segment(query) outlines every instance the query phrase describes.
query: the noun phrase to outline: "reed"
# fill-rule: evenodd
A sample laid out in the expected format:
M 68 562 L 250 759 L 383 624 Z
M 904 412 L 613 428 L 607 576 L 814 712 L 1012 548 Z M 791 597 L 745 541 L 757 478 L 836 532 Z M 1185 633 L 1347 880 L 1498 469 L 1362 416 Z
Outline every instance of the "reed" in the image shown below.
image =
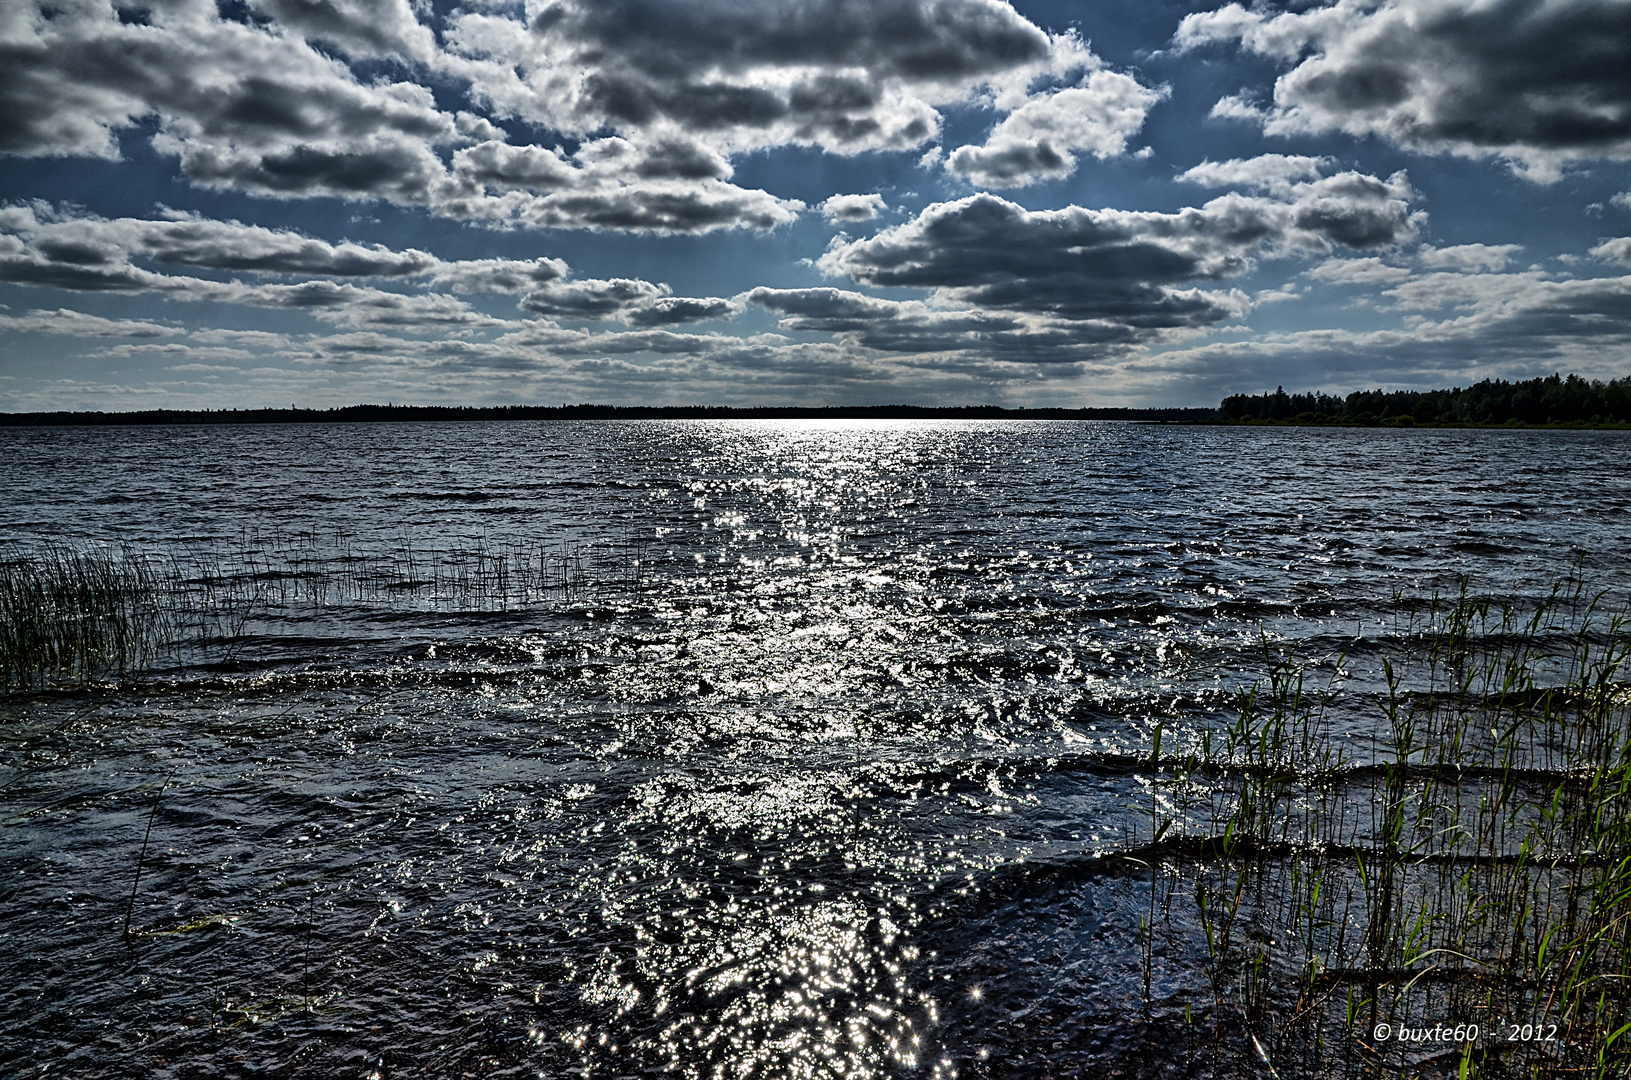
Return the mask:
M 322 608 L 375 607 L 494 612 L 602 601 L 646 584 L 653 552 L 648 541 L 620 537 L 588 545 L 521 538 L 497 545 L 484 540 L 462 546 L 422 546 L 405 537 L 389 548 L 364 550 L 348 537 L 319 538 L 315 535 L 245 532 L 232 545 L 175 545 L 142 552 L 128 547 L 12 546 L 0 552 L 0 686 L 28 688 L 46 682 L 122 677 L 147 670 L 160 660 L 181 664 L 193 659 L 231 657 L 254 619 L 300 618 Z
M 0 562 L 0 679 L 7 685 L 29 685 L 42 676 L 69 674 L 88 678 L 105 672 L 124 673 L 143 666 L 169 634 L 163 597 L 166 583 L 153 563 L 124 550 L 48 546 L 32 553 L 10 552 Z
M 1400 599 L 1399 647 L 1383 659 L 1379 691 L 1360 697 L 1379 722 L 1372 751 L 1356 761 L 1337 750 L 1327 706 L 1353 696 L 1336 684 L 1310 695 L 1295 657 L 1266 654 L 1266 678 L 1242 696 L 1229 729 L 1195 737 L 1189 753 L 1166 758 L 1152 776 L 1176 811 L 1152 837 L 1168 852 L 1167 873 L 1191 880 L 1199 950 L 1217 1030 L 1243 1030 L 1252 1055 L 1327 1075 L 1411 1076 L 1451 1053 L 1460 1076 L 1631 1076 L 1631 690 L 1625 682 L 1631 634 L 1624 616 L 1607 616 L 1576 582 L 1526 610 L 1461 592 L 1413 606 Z M 1375 1032 L 1431 1028 L 1446 1022 L 1452 1036 L 1428 1044 L 1376 1039 Z

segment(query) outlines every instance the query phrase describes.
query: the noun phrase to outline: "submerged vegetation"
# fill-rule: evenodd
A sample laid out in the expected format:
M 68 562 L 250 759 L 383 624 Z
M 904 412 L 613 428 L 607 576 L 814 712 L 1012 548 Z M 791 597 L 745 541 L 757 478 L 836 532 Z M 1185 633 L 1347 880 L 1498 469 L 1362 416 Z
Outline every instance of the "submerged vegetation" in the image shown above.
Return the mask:
M 1235 395 L 1222 400 L 1217 419 L 1235 423 L 1253 422 L 1327 425 L 1446 426 L 1631 426 L 1631 378 L 1602 382 L 1555 374 L 1549 377 L 1513 382 L 1486 380 L 1468 387 L 1426 391 L 1357 391 L 1342 397 L 1320 393 L 1287 394 L 1283 388 L 1259 395 Z
M 1623 617 L 1604 614 L 1576 589 L 1527 611 L 1463 594 L 1410 615 L 1401 630 L 1409 650 L 1384 660 L 1380 689 L 1368 696 L 1381 721 L 1375 746 L 1333 736 L 1326 716 L 1343 689 L 1310 690 L 1297 662 L 1269 654 L 1267 682 L 1243 695 L 1234 725 L 1172 751 L 1158 729 L 1151 761 L 1148 854 L 1152 875 L 1145 951 L 1199 955 L 1211 997 L 1185 1010 L 1282 1075 L 1608 1077 L 1631 1075 L 1631 690 L 1625 680 L 1630 635 Z

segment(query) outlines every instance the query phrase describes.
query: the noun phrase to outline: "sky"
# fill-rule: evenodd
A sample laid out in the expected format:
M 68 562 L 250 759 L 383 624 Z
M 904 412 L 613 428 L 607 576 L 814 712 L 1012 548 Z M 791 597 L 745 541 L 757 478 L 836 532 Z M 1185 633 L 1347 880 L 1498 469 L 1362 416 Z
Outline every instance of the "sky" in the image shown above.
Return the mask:
M 0 4 L 0 411 L 442 404 L 1196 406 L 1239 392 L 1437 387 L 1566 371 L 1604 380 L 1631 375 L 1631 0 L 1353 0 L 1282 2 L 899 0 L 3 0 Z

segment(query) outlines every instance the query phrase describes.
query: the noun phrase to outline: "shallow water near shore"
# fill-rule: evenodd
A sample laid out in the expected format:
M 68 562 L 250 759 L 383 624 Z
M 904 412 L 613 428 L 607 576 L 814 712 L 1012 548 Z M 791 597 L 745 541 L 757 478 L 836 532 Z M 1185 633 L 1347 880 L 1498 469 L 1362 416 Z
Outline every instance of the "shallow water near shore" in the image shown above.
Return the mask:
M 1541 599 L 1571 576 L 1622 599 L 1631 585 L 1631 441 L 1621 432 L 1214 429 L 1079 422 L 693 422 L 0 429 L 0 528 L 18 552 L 46 542 L 280 560 L 338 583 L 316 598 L 266 575 L 226 636 L 121 678 L 13 691 L 0 707 L 2 1070 L 16 1076 L 877 1076 L 1252 1075 L 1259 1057 L 1245 1032 L 1214 1016 L 1224 1050 L 1185 1034 L 1217 1004 L 1192 954 L 1140 937 L 1154 903 L 1149 869 L 1132 860 L 1152 842 L 1148 759 L 1157 726 L 1175 740 L 1226 727 L 1272 651 L 1346 687 L 1324 720 L 1355 766 L 1374 758 L 1381 657 L 1402 640 L 1397 598 L 1455 594 L 1464 578 L 1492 597 Z M 534 586 L 469 584 L 470 553 L 540 569 Z

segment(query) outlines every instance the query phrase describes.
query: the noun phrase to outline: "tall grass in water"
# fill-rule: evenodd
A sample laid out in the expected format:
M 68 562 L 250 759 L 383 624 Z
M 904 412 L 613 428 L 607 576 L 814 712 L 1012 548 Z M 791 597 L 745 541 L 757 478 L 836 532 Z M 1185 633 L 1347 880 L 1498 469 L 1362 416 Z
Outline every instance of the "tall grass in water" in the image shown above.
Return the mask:
M 645 541 L 624 539 L 586 545 L 520 540 L 498 545 L 483 541 L 460 547 L 419 547 L 406 538 L 388 550 L 359 551 L 345 536 L 321 543 L 313 534 L 244 534 L 233 546 L 174 546 L 154 553 L 120 548 L 74 548 L 56 545 L 0 551 L 0 686 L 30 686 L 45 681 L 120 676 L 140 671 L 162 657 L 177 662 L 212 648 L 228 651 L 255 617 L 296 617 L 314 610 L 352 605 L 498 611 L 600 600 L 617 590 L 639 587 L 650 559 Z
M 88 678 L 107 673 L 121 674 L 143 667 L 170 637 L 168 593 L 172 583 L 160 567 L 127 551 L 53 546 L 29 553 L 15 551 L 0 559 L 0 685 L 29 685 L 43 676 L 66 675 Z
M 1381 689 L 1367 699 L 1379 723 L 1376 746 L 1340 754 L 1325 717 L 1341 688 L 1308 694 L 1293 660 L 1271 656 L 1267 682 L 1243 696 L 1233 727 L 1165 761 L 1153 780 L 1167 791 L 1168 814 L 1159 824 L 1167 874 L 1152 887 L 1192 891 L 1210 1000 L 1201 1003 L 1219 1032 L 1234 1031 L 1244 1054 L 1272 1062 L 1286 1075 L 1631 1076 L 1631 690 L 1625 681 L 1631 636 L 1623 616 L 1606 616 L 1576 588 L 1524 612 L 1463 593 L 1402 617 L 1403 650 L 1383 661 Z

